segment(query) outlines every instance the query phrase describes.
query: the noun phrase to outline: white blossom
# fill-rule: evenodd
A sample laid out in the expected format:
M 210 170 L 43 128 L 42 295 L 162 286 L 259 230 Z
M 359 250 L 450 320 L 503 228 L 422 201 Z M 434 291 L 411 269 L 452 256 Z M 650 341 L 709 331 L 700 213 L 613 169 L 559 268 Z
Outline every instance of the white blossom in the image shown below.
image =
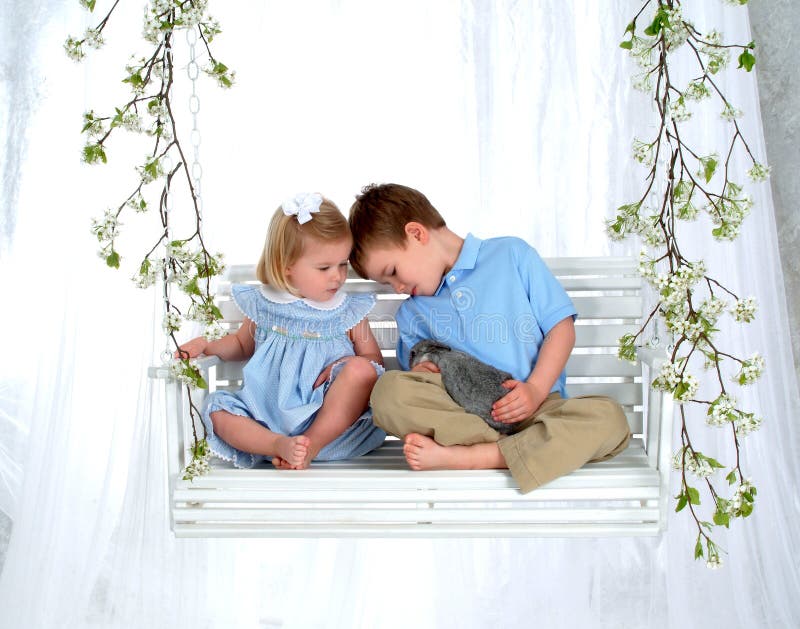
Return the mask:
M 182 322 L 182 318 L 178 313 L 174 311 L 170 311 L 165 314 L 162 324 L 162 326 L 166 333 L 170 333 L 175 332 L 180 330 Z
M 683 95 L 686 99 L 698 101 L 711 97 L 711 92 L 703 80 L 691 82 L 683 92 Z
M 654 162 L 654 157 L 653 144 L 649 144 L 634 137 L 632 148 L 633 148 L 633 156 L 636 161 L 648 167 L 652 166 Z
M 713 325 L 725 310 L 728 304 L 723 300 L 715 296 L 712 296 L 700 304 L 698 310 L 699 314 Z
M 743 437 L 749 435 L 749 434 L 758 430 L 763 422 L 763 418 L 757 416 L 753 413 L 739 413 L 739 414 L 734 421 L 734 425 L 738 436 Z
M 706 423 L 711 426 L 722 426 L 727 424 L 736 416 L 735 411 L 736 399 L 728 395 L 723 393 L 715 401 L 711 403 L 707 412 Z
M 765 368 L 765 360 L 760 354 L 756 353 L 751 357 L 743 361 L 741 364 L 740 370 L 735 379 L 740 385 L 752 384 L 761 377 Z
M 671 118 L 676 122 L 683 122 L 689 120 L 692 116 L 692 112 L 688 110 L 683 99 L 681 98 L 674 103 L 670 103 L 668 113 Z
M 672 393 L 675 400 L 679 403 L 690 401 L 696 393 L 699 386 L 699 381 L 691 374 L 674 363 L 668 362 L 662 365 L 660 372 L 652 384 L 653 388 Z
M 90 47 L 95 49 L 99 49 L 105 43 L 100 30 L 91 28 L 87 29 L 84 35 L 84 40 L 86 44 Z
M 82 40 L 77 40 L 71 36 L 67 38 L 64 44 L 64 50 L 69 58 L 75 61 L 80 61 L 86 56 L 82 46 L 83 42 Z
M 110 241 L 117 235 L 118 228 L 122 225 L 117 218 L 116 213 L 109 209 L 104 214 L 103 219 L 99 220 L 94 218 L 91 220 L 92 226 L 92 231 L 97 237 L 99 242 Z
M 700 48 L 699 52 L 707 57 L 706 67 L 711 74 L 715 74 L 728 65 L 730 57 L 728 48 L 721 48 L 722 42 L 722 34 L 715 30 L 711 30 L 703 39 L 707 42 Z
M 733 315 L 735 320 L 739 322 L 750 322 L 754 319 L 757 306 L 755 298 L 751 296 L 744 299 L 737 300 L 732 310 Z
M 635 90 L 646 93 L 652 92 L 653 88 L 652 75 L 648 72 L 632 76 L 632 85 Z
M 714 570 L 719 569 L 723 565 L 723 561 L 718 552 L 714 552 L 716 553 L 710 555 L 706 563 L 708 568 Z
M 765 181 L 770 175 L 771 167 L 754 161 L 752 168 L 748 170 L 747 174 L 753 182 L 758 182 Z
M 671 51 L 679 47 L 685 43 L 689 35 L 688 29 L 683 19 L 680 5 L 676 5 L 673 9 L 666 9 L 668 24 L 664 31 L 667 48 Z
M 723 120 L 732 121 L 739 118 L 743 115 L 743 112 L 739 109 L 733 106 L 729 103 L 726 103 L 724 108 L 720 115 Z
M 710 476 L 714 473 L 714 469 L 707 460 L 703 457 L 692 453 L 688 446 L 684 446 L 677 451 L 673 457 L 672 463 L 675 470 L 680 470 L 685 469 L 685 471 L 694 475 L 699 478 L 706 478 Z
M 653 59 L 653 52 L 657 42 L 653 39 L 647 39 L 633 36 L 630 53 L 638 65 L 644 69 L 648 69 L 652 68 L 654 64 Z
M 204 331 L 203 335 L 207 340 L 211 341 L 219 339 L 226 335 L 225 331 L 217 319 L 207 324 Z

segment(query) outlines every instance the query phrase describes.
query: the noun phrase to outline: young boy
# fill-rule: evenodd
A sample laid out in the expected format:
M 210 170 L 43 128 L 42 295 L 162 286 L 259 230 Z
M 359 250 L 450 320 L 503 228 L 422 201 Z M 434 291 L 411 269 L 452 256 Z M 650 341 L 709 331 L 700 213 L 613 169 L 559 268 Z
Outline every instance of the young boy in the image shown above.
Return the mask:
M 630 438 L 628 423 L 620 405 L 606 397 L 566 398 L 564 367 L 575 342 L 574 305 L 533 248 L 520 239 L 511 237 L 482 240 L 468 234 L 465 240 L 448 229 L 442 217 L 421 192 L 396 184 L 366 186 L 351 208 L 349 220 L 355 243 L 350 262 L 359 275 L 391 285 L 395 292 L 410 294 L 396 313 L 399 334 L 397 356 L 402 369 L 408 370 L 409 350 L 419 340 L 429 338 L 461 350 L 514 376 L 503 385 L 509 392 L 493 405 L 493 419 L 514 425 L 514 432 L 506 437 L 455 403 L 445 391 L 437 366 L 427 361 L 408 371 L 391 371 L 380 378 L 371 395 L 374 422 L 386 431 L 404 440 L 404 454 L 412 470 L 508 468 L 524 493 L 591 462 L 608 459 L 624 450 Z

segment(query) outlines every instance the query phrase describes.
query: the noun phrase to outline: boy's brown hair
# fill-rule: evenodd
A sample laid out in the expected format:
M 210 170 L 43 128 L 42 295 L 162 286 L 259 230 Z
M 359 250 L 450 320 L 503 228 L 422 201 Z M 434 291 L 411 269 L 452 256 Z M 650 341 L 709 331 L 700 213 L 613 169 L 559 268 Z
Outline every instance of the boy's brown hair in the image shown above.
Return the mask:
M 367 277 L 362 265 L 367 253 L 373 248 L 395 246 L 405 249 L 406 243 L 405 225 L 411 222 L 417 222 L 430 229 L 436 229 L 447 226 L 444 219 L 421 192 L 409 187 L 398 184 L 371 184 L 364 187 L 350 208 L 349 223 L 354 242 L 350 260 L 353 269 L 362 277 Z

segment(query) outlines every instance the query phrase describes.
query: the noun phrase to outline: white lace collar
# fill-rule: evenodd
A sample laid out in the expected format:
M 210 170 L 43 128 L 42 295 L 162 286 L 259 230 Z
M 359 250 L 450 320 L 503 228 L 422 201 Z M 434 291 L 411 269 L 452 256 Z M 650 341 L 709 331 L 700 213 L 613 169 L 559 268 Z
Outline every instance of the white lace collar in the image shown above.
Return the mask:
M 345 291 L 341 289 L 328 301 L 322 302 L 296 296 L 288 292 L 276 289 L 268 285 L 261 284 L 260 289 L 263 296 L 271 302 L 281 304 L 287 304 L 301 301 L 311 307 L 320 310 L 332 310 L 340 306 L 345 300 L 347 295 Z

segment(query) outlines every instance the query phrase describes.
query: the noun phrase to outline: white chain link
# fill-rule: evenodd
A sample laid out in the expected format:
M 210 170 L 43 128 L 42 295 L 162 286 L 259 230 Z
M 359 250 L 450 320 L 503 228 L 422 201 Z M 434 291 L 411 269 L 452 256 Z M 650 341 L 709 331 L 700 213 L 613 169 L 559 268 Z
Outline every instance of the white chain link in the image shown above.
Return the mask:
M 187 68 L 187 74 L 191 83 L 192 91 L 189 100 L 189 110 L 192 115 L 192 128 L 190 139 L 193 149 L 193 160 L 190 170 L 196 197 L 198 210 L 202 213 L 201 180 L 202 176 L 202 167 L 199 160 L 201 138 L 198 126 L 198 115 L 200 108 L 200 100 L 197 94 L 197 82 L 200 72 L 196 59 L 196 45 L 198 37 L 196 29 L 191 28 L 186 30 L 186 38 L 189 48 L 189 62 Z

